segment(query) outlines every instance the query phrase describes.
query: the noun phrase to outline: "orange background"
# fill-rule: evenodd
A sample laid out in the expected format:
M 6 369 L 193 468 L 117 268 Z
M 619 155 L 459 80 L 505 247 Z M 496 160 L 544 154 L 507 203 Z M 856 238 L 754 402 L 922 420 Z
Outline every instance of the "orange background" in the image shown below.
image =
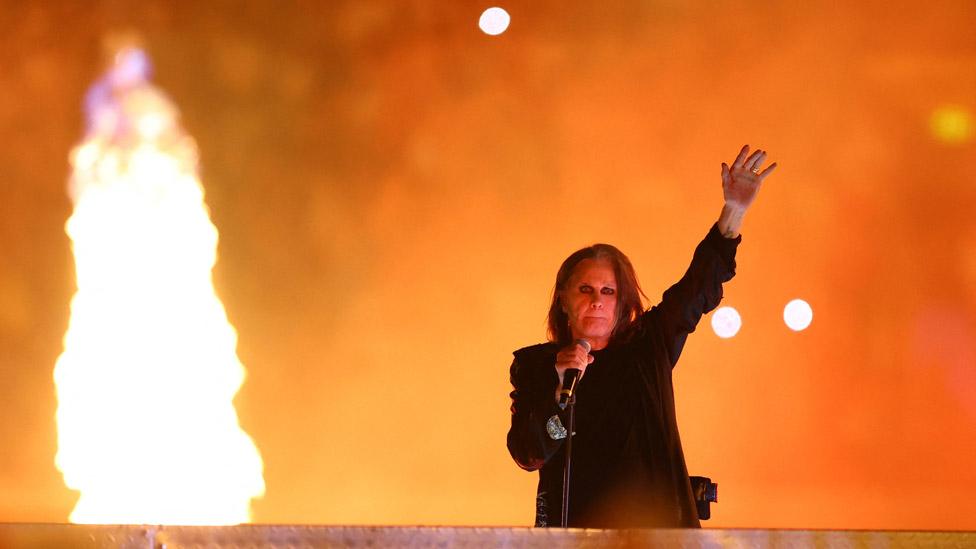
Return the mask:
M 976 471 L 976 163 L 972 135 L 976 105 L 976 5 L 972 2 L 510 2 L 511 28 L 491 38 L 475 26 L 485 3 L 436 1 L 234 2 L 129 1 L 25 3 L 9 0 L 0 5 L 0 482 L 0 521 L 65 521 L 75 499 L 55 468 L 54 371 L 75 285 L 71 247 L 62 227 L 72 208 L 66 193 L 68 151 L 83 135 L 81 97 L 103 69 L 102 41 L 123 30 L 137 30 L 156 65 L 155 82 L 174 99 L 201 151 L 201 176 L 221 240 L 214 282 L 240 337 L 238 352 L 249 373 L 236 402 L 244 429 L 253 436 L 265 460 L 267 495 L 254 504 L 255 521 L 268 523 L 526 525 L 532 521 L 536 476 L 517 469 L 506 452 L 510 350 L 542 340 L 549 292 L 560 260 L 582 245 L 606 240 L 628 252 L 652 300 L 682 274 L 693 248 L 721 210 L 720 161 L 729 161 L 743 142 L 762 146 L 779 165 L 746 220 L 737 278 L 726 287 L 726 304 L 737 307 L 745 322 L 737 338 L 720 341 L 705 321 L 690 339 L 675 375 L 679 418 L 689 469 L 721 484 L 710 527 L 974 529 Z M 782 307 L 796 296 L 811 302 L 815 317 L 810 329 L 796 334 L 783 326 Z M 956 122 L 948 140 L 935 131 L 944 108 Z

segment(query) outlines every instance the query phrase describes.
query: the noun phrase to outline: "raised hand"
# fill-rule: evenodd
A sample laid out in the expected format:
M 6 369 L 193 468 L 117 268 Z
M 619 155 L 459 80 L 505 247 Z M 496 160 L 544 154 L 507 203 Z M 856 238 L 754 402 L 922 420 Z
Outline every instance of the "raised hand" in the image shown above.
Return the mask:
M 735 208 L 747 209 L 753 202 L 765 178 L 776 168 L 777 164 L 773 163 L 764 170 L 759 171 L 766 157 L 766 152 L 758 149 L 749 154 L 749 145 L 744 145 L 730 167 L 726 163 L 722 163 L 722 174 L 723 192 L 726 205 Z
M 766 158 L 766 152 L 758 149 L 749 154 L 749 145 L 744 145 L 731 165 L 722 162 L 722 184 L 725 203 L 718 222 L 720 233 L 729 238 L 734 238 L 738 236 L 740 227 L 745 213 L 754 201 L 764 180 L 773 172 L 778 164 L 774 163 L 761 170 L 762 165 Z

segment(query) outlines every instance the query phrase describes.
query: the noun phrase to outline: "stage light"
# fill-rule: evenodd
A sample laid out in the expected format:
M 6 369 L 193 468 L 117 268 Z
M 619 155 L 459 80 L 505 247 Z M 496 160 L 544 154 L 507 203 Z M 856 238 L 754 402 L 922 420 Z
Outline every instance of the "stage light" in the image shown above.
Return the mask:
M 973 131 L 972 115 L 964 109 L 956 106 L 942 106 L 934 111 L 930 118 L 930 129 L 936 139 L 944 143 L 955 145 L 965 143 L 971 138 Z
M 813 313 L 811 306 L 805 301 L 801 299 L 794 299 L 785 306 L 783 315 L 784 321 L 791 330 L 797 331 L 801 331 L 805 329 L 812 323 Z
M 740 329 L 742 324 L 741 317 L 736 309 L 727 305 L 716 310 L 713 314 L 711 320 L 711 325 L 713 330 L 718 337 L 725 339 L 733 337 L 737 334 Z
M 120 53 L 113 68 L 88 91 L 89 127 L 81 144 L 72 151 L 70 193 L 75 206 L 65 228 L 72 242 L 77 284 L 64 344 L 54 370 L 58 448 L 55 460 L 67 486 L 81 494 L 69 518 L 72 522 L 112 524 L 234 524 L 250 521 L 250 501 L 264 494 L 263 463 L 253 439 L 241 428 L 233 401 L 246 373 L 236 354 L 237 336 L 213 287 L 212 270 L 216 262 L 218 231 L 210 218 L 199 173 L 197 146 L 180 122 L 175 104 L 149 81 L 149 59 L 141 50 L 127 49 Z
M 481 15 L 479 21 L 479 28 L 487 34 L 493 36 L 498 35 L 506 31 L 510 23 L 510 15 L 503 9 L 499 7 L 492 7 L 485 10 Z

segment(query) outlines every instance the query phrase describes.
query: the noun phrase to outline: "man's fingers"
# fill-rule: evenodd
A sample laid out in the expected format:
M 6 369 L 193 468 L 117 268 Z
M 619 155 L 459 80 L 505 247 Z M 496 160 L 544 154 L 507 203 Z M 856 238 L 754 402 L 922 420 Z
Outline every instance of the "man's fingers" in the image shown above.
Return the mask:
M 722 165 L 722 178 L 723 184 L 727 185 L 729 183 L 730 175 L 730 170 L 727 164 L 723 162 Z
M 743 168 L 751 171 L 761 164 L 762 159 L 764 155 L 763 151 L 757 149 L 750 155 L 743 164 Z
M 732 168 L 741 168 L 748 154 L 749 149 L 749 145 L 744 145 L 737 156 L 732 165 Z
M 570 368 L 582 368 L 593 361 L 593 356 L 586 354 L 582 354 L 570 351 L 559 352 L 557 356 L 557 365 L 561 365 Z
M 746 167 L 751 171 L 758 170 L 764 161 L 766 157 L 766 152 L 764 151 L 757 150 L 750 159 L 746 163 Z
M 760 182 L 761 182 L 777 167 L 777 163 L 773 163 L 759 174 L 758 175 Z

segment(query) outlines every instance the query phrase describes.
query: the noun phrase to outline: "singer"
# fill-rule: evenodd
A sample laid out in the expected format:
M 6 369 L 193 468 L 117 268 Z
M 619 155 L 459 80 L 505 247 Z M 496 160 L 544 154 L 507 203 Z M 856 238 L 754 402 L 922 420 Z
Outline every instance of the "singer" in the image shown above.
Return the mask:
M 560 526 L 567 412 L 559 405 L 566 369 L 578 369 L 568 519 L 568 526 L 605 528 L 700 527 L 677 428 L 671 375 L 689 333 L 693 332 L 701 316 L 717 306 L 723 295 L 722 284 L 734 277 L 736 248 L 741 240 L 739 232 L 744 215 L 754 201 L 764 179 L 777 167 L 775 163 L 760 171 L 767 153 L 758 149 L 750 154 L 748 145 L 743 147 L 731 165 L 722 164 L 723 209 L 719 218 L 695 250 L 691 264 L 682 278 L 664 293 L 660 304 L 645 310 L 637 277 L 629 259 L 612 244 L 595 244 L 572 253 L 558 269 L 548 319 L 548 342 L 515 351 L 511 371 L 512 424 L 506 440 L 510 453 L 520 468 L 540 472 L 536 501 L 536 526 Z

